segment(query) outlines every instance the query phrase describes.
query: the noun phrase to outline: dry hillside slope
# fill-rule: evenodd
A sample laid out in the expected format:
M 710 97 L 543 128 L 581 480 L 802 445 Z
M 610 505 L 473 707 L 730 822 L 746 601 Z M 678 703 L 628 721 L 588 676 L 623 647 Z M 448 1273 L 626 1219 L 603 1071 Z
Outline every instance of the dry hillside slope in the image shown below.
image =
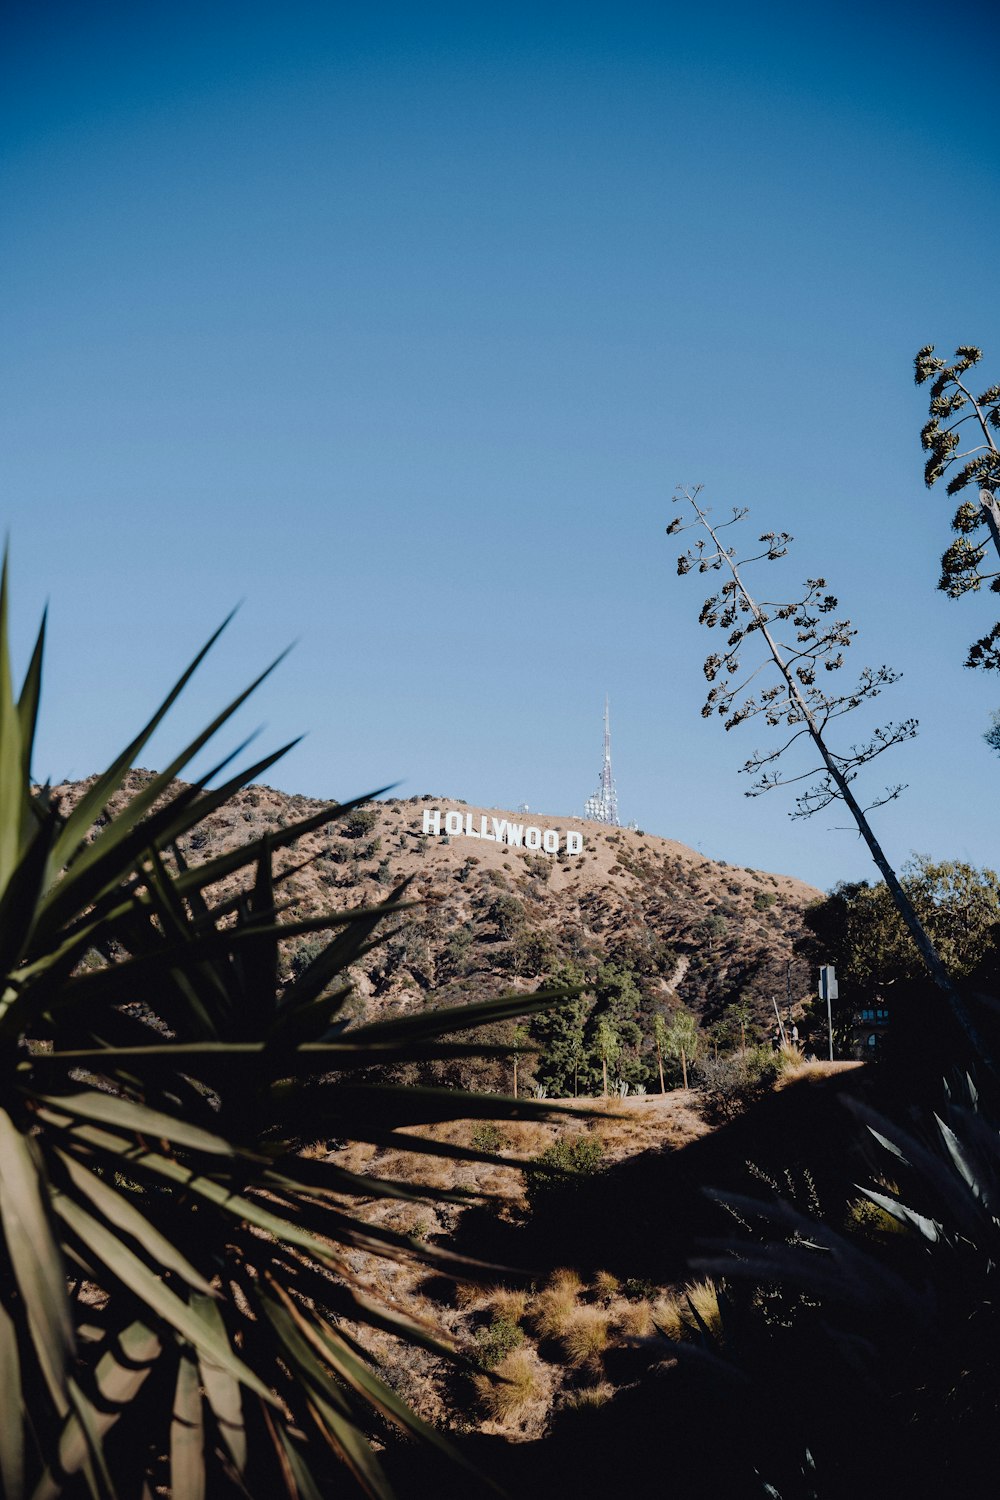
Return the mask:
M 773 1019 L 772 995 L 784 1005 L 789 961 L 794 1000 L 803 999 L 811 988 L 811 968 L 794 949 L 803 934 L 802 911 L 822 893 L 792 878 L 710 860 L 676 841 L 579 819 L 510 812 L 426 797 L 375 801 L 300 842 L 283 866 L 302 865 L 285 881 L 289 920 L 331 908 L 382 901 L 400 880 L 419 904 L 396 919 L 392 934 L 355 972 L 355 1014 L 367 1016 L 482 998 L 514 988 L 532 989 L 570 964 L 588 976 L 601 964 L 617 965 L 635 978 L 646 1010 L 683 1004 L 709 1025 L 736 999 L 748 1002 L 758 1030 L 768 1030 Z M 193 863 L 308 814 L 322 804 L 260 785 L 245 789 L 190 837 L 183 852 Z M 424 833 L 424 816 L 451 810 L 473 831 L 522 826 L 521 848 L 490 838 Z M 525 848 L 528 827 L 559 832 L 559 853 Z M 134 770 L 116 805 L 152 773 Z M 86 782 L 57 788 L 67 800 L 76 800 Z M 308 943 L 288 952 L 290 966 L 303 962 Z M 567 854 L 567 832 L 581 836 L 582 850 Z M 500 1084 L 481 1073 L 454 1081 Z

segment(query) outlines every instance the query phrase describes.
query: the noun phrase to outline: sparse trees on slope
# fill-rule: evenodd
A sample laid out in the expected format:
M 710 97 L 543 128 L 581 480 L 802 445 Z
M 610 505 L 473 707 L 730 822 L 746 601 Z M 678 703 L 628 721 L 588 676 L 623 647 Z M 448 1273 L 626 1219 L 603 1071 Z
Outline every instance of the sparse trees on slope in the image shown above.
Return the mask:
M 931 379 L 929 420 L 921 431 L 922 446 L 929 455 L 925 467 L 925 481 L 929 488 L 958 464 L 946 487 L 950 497 L 970 488 L 976 491 L 976 499 L 963 498 L 951 522 L 958 538 L 944 551 L 939 588 L 952 598 L 979 591 L 986 582 L 994 592 L 1000 592 L 1000 573 L 995 566 L 982 571 L 991 546 L 1000 558 L 1000 454 L 994 434 L 1000 427 L 1000 385 L 993 384 L 976 395 L 964 377 L 982 359 L 982 351 L 974 346 L 959 346 L 952 365 L 934 354 L 933 344 L 920 349 L 915 359 L 915 382 L 920 385 Z M 1000 622 L 970 647 L 966 666 L 1000 669 Z

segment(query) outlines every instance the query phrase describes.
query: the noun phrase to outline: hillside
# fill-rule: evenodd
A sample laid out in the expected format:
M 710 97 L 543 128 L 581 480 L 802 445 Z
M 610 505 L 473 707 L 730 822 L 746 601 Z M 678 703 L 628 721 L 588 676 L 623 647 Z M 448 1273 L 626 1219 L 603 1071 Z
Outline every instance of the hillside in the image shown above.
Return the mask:
M 370 802 L 303 841 L 283 861 L 288 920 L 324 910 L 383 902 L 397 883 L 408 882 L 406 898 L 419 903 L 386 926 L 391 935 L 354 972 L 354 1015 L 367 1017 L 483 998 L 513 988 L 532 989 L 569 967 L 588 981 L 601 966 L 629 977 L 639 995 L 630 1001 L 649 1053 L 649 1016 L 683 1004 L 710 1028 L 734 1001 L 746 1002 L 748 1030 L 766 1035 L 774 1023 L 772 996 L 784 1007 L 789 962 L 794 1003 L 806 998 L 812 986 L 811 967 L 794 949 L 803 934 L 802 911 L 822 893 L 793 878 L 708 860 L 679 842 L 578 819 L 505 812 L 425 797 Z M 259 785 L 244 789 L 193 834 L 182 852 L 194 863 L 314 812 L 324 804 Z M 502 1087 L 486 1066 L 463 1065 L 452 1081 Z M 152 773 L 136 770 L 116 800 L 117 805 Z M 287 954 L 292 968 L 307 959 L 311 944 L 304 940 Z M 56 788 L 69 802 L 77 799 L 86 782 Z M 558 852 L 525 847 L 544 837 Z
M 783 1190 L 821 1204 L 825 1223 L 848 1223 L 865 1163 L 851 1149 L 854 1120 L 839 1100 L 870 1093 L 869 1073 L 855 1064 L 798 1066 L 792 1057 L 790 1077 L 720 1125 L 709 1087 L 575 1100 L 501 1123 L 457 1116 L 373 1140 L 323 1132 L 304 1153 L 349 1172 L 349 1212 L 362 1222 L 399 1237 L 399 1256 L 387 1259 L 361 1239 L 344 1251 L 344 1274 L 363 1294 L 452 1341 L 469 1359 L 464 1372 L 385 1325 L 344 1322 L 344 1332 L 420 1415 L 448 1431 L 486 1472 L 526 1497 L 570 1492 L 584 1500 L 607 1493 L 623 1445 L 643 1454 L 637 1465 L 652 1483 L 656 1444 L 638 1439 L 666 1420 L 693 1435 L 692 1453 L 670 1461 L 690 1496 L 712 1449 L 710 1495 L 742 1493 L 720 1480 L 713 1443 L 721 1415 L 686 1379 L 686 1360 L 700 1350 L 701 1322 L 716 1327 L 726 1298 L 690 1264 L 707 1236 L 731 1232 L 731 1221 L 703 1188 Z M 676 842 L 574 820 L 536 818 L 415 798 L 359 805 L 281 859 L 283 901 L 288 919 L 381 901 L 404 879 L 419 903 L 390 920 L 396 929 L 357 969 L 353 1016 L 461 1002 L 514 986 L 529 990 L 570 963 L 591 982 L 596 1005 L 618 1003 L 615 1021 L 639 1033 L 637 1062 L 649 1061 L 646 1022 L 654 1007 L 668 1016 L 683 1002 L 709 1027 L 729 1003 L 744 999 L 748 1034 L 784 991 L 785 963 L 792 963 L 799 1002 L 809 971 L 794 955 L 804 908 L 818 893 L 786 877 L 713 863 Z M 259 786 L 249 788 L 193 833 L 181 853 L 194 862 L 319 811 L 322 805 Z M 390 1473 L 404 1476 L 410 1493 L 485 1495 L 483 1485 L 438 1466 L 434 1453 L 400 1443 L 388 1428 L 376 1434 Z M 508 1061 L 456 1064 L 455 1081 L 509 1089 Z M 420 1252 L 428 1245 L 454 1257 L 429 1274 Z M 286 953 L 289 974 L 308 958 L 310 939 Z M 124 802 L 151 774 L 134 771 L 114 803 Z M 79 784 L 55 789 L 67 803 L 83 791 Z M 761 1414 L 749 1405 L 743 1415 L 753 1435 Z

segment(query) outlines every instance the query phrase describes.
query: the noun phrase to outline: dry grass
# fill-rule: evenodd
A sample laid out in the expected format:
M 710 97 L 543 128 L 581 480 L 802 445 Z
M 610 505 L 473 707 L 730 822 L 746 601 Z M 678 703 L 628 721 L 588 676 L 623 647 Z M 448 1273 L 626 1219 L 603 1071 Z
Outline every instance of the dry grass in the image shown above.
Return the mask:
M 516 1350 L 505 1358 L 497 1368 L 495 1374 L 499 1379 L 493 1379 L 486 1375 L 475 1376 L 474 1383 L 479 1399 L 487 1414 L 494 1420 L 501 1421 L 511 1416 L 536 1397 L 539 1391 L 539 1383 L 531 1356 L 526 1350 Z
M 454 1295 L 454 1303 L 457 1308 L 465 1310 L 481 1302 L 484 1295 L 483 1288 L 473 1283 L 460 1281 L 456 1283 Z
M 425 1205 L 407 1202 L 386 1211 L 383 1222 L 387 1227 L 399 1233 L 422 1238 L 433 1229 L 435 1222 L 433 1212 Z
M 607 1311 L 593 1306 L 584 1306 L 574 1309 L 560 1337 L 570 1364 L 576 1368 L 597 1368 L 610 1339 L 610 1319 Z
M 614 1387 L 605 1381 L 595 1385 L 572 1391 L 567 1396 L 563 1406 L 571 1410 L 586 1410 L 600 1407 L 607 1403 L 614 1396 Z
M 665 1295 L 656 1300 L 652 1308 L 652 1316 L 656 1327 L 662 1331 L 666 1337 L 674 1341 L 678 1341 L 685 1337 L 689 1330 L 682 1315 L 682 1302 L 677 1296 Z
M 537 1295 L 530 1310 L 530 1316 L 536 1330 L 541 1337 L 562 1337 L 576 1310 L 581 1283 L 576 1273 L 569 1271 L 557 1271 L 546 1288 Z
M 489 1292 L 489 1305 L 495 1316 L 506 1318 L 515 1323 L 520 1323 L 525 1316 L 527 1304 L 527 1294 L 522 1290 L 497 1287 Z
M 686 1289 L 686 1296 L 695 1312 L 708 1329 L 713 1337 L 722 1337 L 722 1320 L 718 1300 L 717 1288 L 710 1279 L 693 1284 Z
M 623 1300 L 613 1305 L 611 1313 L 615 1330 L 622 1337 L 628 1339 L 649 1337 L 655 1331 L 654 1310 L 648 1301 L 631 1302 Z
M 593 1290 L 596 1296 L 602 1300 L 610 1300 L 620 1291 L 620 1283 L 617 1277 L 608 1271 L 600 1270 L 595 1275 L 593 1281 Z
M 578 1272 L 573 1268 L 563 1267 L 555 1270 L 550 1277 L 548 1285 L 552 1288 L 558 1288 L 568 1290 L 577 1296 L 583 1287 L 583 1281 Z
M 377 1153 L 377 1148 L 372 1144 L 365 1142 L 352 1143 L 336 1152 L 333 1157 L 337 1165 L 346 1171 L 358 1175 L 363 1175 L 369 1170 Z M 325 1149 L 320 1153 L 306 1153 L 309 1154 L 320 1154 L 325 1157 L 330 1154 Z
M 864 1061 L 844 1060 L 807 1062 L 803 1060 L 798 1065 L 787 1067 L 779 1074 L 774 1086 L 778 1090 L 803 1082 L 816 1083 L 838 1073 L 865 1067 Z
M 713 1337 L 722 1341 L 723 1328 L 716 1285 L 710 1279 L 684 1286 L 679 1293 L 666 1295 L 656 1300 L 651 1310 L 654 1323 L 667 1337 L 676 1340 L 687 1338 L 700 1331 L 699 1318 Z
M 532 1158 L 544 1151 L 555 1140 L 558 1130 L 557 1125 L 549 1125 L 535 1121 L 513 1121 L 504 1123 L 504 1129 L 511 1143 L 506 1155 L 521 1158 Z

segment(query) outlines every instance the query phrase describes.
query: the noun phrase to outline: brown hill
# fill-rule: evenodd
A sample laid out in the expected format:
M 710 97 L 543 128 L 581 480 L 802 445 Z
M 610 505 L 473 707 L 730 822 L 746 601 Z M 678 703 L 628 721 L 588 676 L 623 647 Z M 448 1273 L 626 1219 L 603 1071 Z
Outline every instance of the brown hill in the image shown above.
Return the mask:
M 822 893 L 792 878 L 710 860 L 676 841 L 578 819 L 506 812 L 426 797 L 372 801 L 303 841 L 284 860 L 289 919 L 384 899 L 400 881 L 408 882 L 407 896 L 419 904 L 394 920 L 390 937 L 354 972 L 357 1016 L 479 999 L 511 989 L 533 989 L 571 964 L 588 976 L 601 964 L 618 966 L 635 978 L 647 1022 L 653 1007 L 687 1006 L 706 1026 L 718 1021 L 726 1006 L 740 999 L 750 1005 L 750 1031 L 767 1034 L 774 1022 L 772 995 L 785 1008 L 788 975 L 796 1005 L 811 992 L 811 968 L 795 949 L 804 932 L 801 912 Z M 193 863 L 310 814 L 323 804 L 260 785 L 243 790 L 185 841 L 184 854 Z M 558 833 L 558 853 L 528 848 L 532 828 Z M 448 809 L 463 833 L 424 833 L 425 812 L 432 830 L 440 811 L 442 831 Z M 501 1085 L 503 1080 L 466 1067 L 453 1081 Z M 153 773 L 135 770 L 115 801 L 115 809 Z M 303 940 L 287 954 L 293 968 L 308 956 L 312 943 Z M 68 802 L 77 799 L 87 782 L 56 788 Z M 505 842 L 507 828 L 521 829 L 521 847 Z M 580 853 L 567 852 L 567 834 L 579 835 Z

